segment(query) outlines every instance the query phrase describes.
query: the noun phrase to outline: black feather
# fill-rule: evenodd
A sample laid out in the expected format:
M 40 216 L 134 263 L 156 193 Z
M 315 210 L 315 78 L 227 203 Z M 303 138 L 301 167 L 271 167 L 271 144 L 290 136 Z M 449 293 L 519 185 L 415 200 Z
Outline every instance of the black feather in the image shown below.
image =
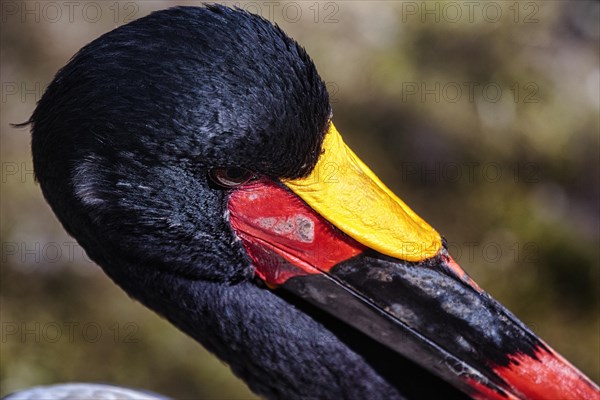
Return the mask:
M 256 392 L 270 398 L 401 399 L 401 385 L 412 387 L 409 393 L 419 392 L 419 381 L 392 382 L 390 356 L 371 352 L 383 350 L 322 315 L 311 316 L 286 300 L 252 282 L 253 269 L 243 247 L 232 232 L 226 214 L 226 191 L 212 188 L 206 176 L 210 167 L 241 167 L 272 178 L 295 178 L 308 174 L 317 161 L 331 111 L 325 86 L 306 52 L 272 23 L 246 12 L 215 5 L 203 8 L 179 7 L 157 12 L 111 31 L 81 49 L 54 78 L 31 117 L 34 169 L 45 197 L 68 232 L 76 238 L 84 249 L 126 292 L 164 316 L 222 358 Z

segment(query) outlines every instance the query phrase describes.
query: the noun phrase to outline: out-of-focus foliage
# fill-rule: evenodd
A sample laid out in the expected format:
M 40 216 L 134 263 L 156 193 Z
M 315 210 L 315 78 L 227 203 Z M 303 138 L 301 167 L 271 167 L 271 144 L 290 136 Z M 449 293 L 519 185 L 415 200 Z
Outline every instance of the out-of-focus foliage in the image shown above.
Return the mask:
M 336 125 L 351 146 L 391 188 L 447 238 L 455 258 L 485 288 L 595 381 L 600 381 L 599 308 L 599 212 L 600 3 L 594 1 L 562 2 L 306 2 L 230 2 L 274 20 L 308 49 L 330 89 Z M 166 1 L 114 2 L 73 2 L 72 11 L 61 2 L 2 2 L 1 49 L 1 278 L 1 325 L 0 396 L 26 386 L 66 381 L 96 381 L 146 388 L 181 398 L 254 398 L 229 369 L 172 326 L 126 296 L 89 260 L 55 220 L 32 177 L 28 131 L 10 128 L 9 124 L 26 120 L 51 77 L 82 45 L 125 21 L 174 4 Z M 57 4 L 60 16 L 48 3 Z

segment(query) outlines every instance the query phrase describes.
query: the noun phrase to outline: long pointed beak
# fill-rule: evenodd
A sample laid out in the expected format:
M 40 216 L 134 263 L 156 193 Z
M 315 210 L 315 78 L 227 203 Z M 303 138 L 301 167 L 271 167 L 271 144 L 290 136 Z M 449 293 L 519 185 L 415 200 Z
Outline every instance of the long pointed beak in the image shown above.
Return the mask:
M 332 123 L 324 139 L 323 152 L 312 174 L 306 178 L 283 182 L 260 180 L 232 192 L 229 199 L 230 223 L 243 243 L 254 264 L 257 274 L 270 288 L 288 291 L 320 308 L 438 376 L 474 398 L 499 399 L 600 399 L 600 390 L 596 385 L 544 343 L 507 310 L 482 290 L 450 257 L 439 234 L 391 192 L 345 144 Z

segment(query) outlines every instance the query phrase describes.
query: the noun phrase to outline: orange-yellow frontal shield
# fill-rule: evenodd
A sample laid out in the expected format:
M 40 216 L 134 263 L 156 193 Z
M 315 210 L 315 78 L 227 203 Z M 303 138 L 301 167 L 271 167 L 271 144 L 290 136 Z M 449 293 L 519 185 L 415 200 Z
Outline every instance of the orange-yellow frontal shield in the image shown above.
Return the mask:
M 323 151 L 316 166 L 307 178 L 284 181 L 284 184 L 306 202 L 309 206 L 342 231 L 361 243 L 383 254 L 409 261 L 419 261 L 436 255 L 442 246 L 440 235 L 429 225 L 415 213 L 387 187 L 380 180 L 354 153 L 344 142 L 332 122 L 323 142 Z

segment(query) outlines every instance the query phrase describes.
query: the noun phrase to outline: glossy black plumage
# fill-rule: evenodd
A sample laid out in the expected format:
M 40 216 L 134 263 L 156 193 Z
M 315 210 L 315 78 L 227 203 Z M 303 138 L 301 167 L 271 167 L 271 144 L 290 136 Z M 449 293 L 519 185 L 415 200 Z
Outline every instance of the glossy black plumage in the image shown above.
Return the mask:
M 190 242 L 198 243 L 197 226 L 223 219 L 197 215 L 198 204 L 206 212 L 223 213 L 208 204 L 222 204 L 222 194 L 197 192 L 195 186 L 206 186 L 206 169 L 217 166 L 240 166 L 272 177 L 298 177 L 308 172 L 316 161 L 330 111 L 326 89 L 305 51 L 264 19 L 218 6 L 206 8 L 178 8 L 156 13 L 110 32 L 80 50 L 49 86 L 33 115 L 32 149 L 36 173 L 45 195 L 69 231 L 79 238 L 78 228 L 89 229 L 90 224 L 103 228 L 107 241 L 117 236 L 114 246 L 131 258 L 139 257 L 148 262 L 173 265 L 194 277 L 239 280 L 247 276 L 238 265 L 198 271 L 198 262 L 211 262 L 212 246 L 189 255 Z M 232 254 L 227 244 L 214 262 L 224 258 L 243 262 L 240 253 Z M 228 230 L 223 224 L 203 229 L 209 235 Z M 169 249 L 164 244 L 164 236 L 171 236 Z M 121 232 L 124 224 L 132 232 Z
M 300 177 L 315 165 L 330 113 L 327 92 L 306 52 L 269 22 L 257 16 L 219 6 L 201 8 L 177 8 L 158 12 L 108 33 L 83 48 L 60 72 L 49 86 L 32 117 L 32 148 L 35 171 L 44 195 L 69 233 L 75 237 L 88 253 L 127 293 L 161 314 L 224 360 L 254 391 L 269 398 L 394 399 L 405 396 L 459 398 L 464 396 L 447 384 L 330 317 L 284 296 L 280 297 L 255 283 L 250 261 L 226 220 L 226 193 L 213 188 L 206 174 L 210 167 L 229 166 L 242 167 L 273 178 Z

